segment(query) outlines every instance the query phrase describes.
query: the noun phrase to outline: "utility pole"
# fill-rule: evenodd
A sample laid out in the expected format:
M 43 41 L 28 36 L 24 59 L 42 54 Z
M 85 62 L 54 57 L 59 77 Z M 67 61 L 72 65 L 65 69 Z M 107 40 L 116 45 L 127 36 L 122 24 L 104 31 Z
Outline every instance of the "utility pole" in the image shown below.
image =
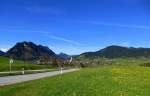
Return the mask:
M 25 47 L 27 46 L 24 42 L 24 55 L 23 53 L 24 57 L 23 55 L 24 63 L 24 67 L 22 69 L 22 75 L 26 74 L 25 73 L 24 70 L 26 58 L 25 51 Z

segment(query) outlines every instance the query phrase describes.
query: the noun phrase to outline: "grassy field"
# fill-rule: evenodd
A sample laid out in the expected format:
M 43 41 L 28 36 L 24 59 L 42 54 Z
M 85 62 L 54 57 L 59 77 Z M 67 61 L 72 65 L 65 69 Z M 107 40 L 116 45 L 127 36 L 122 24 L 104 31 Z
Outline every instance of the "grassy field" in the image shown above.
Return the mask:
M 13 64 L 12 65 L 12 70 L 16 71 L 17 70 L 22 70 L 23 67 L 25 70 L 29 70 L 40 69 L 46 69 L 51 68 L 51 66 L 45 65 L 41 65 L 31 64 L 25 63 L 22 61 L 15 60 Z M 9 58 L 4 57 L 0 57 L 0 72 L 5 71 L 9 71 Z
M 19 84 L 10 86 L 0 87 L 0 96 L 150 96 L 150 68 L 146 67 L 119 67 L 107 66 L 109 67 L 94 68 L 90 68 L 82 69 L 78 72 L 68 73 L 61 76 L 57 76 L 49 78 L 45 78 L 40 80 L 31 81 L 26 83 Z
M 150 67 L 150 59 L 142 58 L 118 58 L 116 59 L 112 59 L 111 61 L 113 65 L 118 66 L 143 66 L 146 65 L 144 66 L 149 65 Z

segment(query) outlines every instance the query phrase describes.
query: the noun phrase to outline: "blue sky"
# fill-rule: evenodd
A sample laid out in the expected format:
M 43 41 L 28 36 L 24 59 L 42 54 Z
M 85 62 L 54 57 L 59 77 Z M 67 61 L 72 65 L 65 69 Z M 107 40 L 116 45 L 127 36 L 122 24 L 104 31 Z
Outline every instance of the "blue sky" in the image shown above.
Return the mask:
M 51 49 L 57 53 L 62 52 L 69 54 L 79 54 L 83 52 L 91 51 L 95 51 L 110 45 L 117 45 L 139 47 L 150 47 L 150 21 L 149 0 L 0 0 L 0 31 L 1 35 L 0 40 L 0 50 L 6 50 L 13 46 L 16 42 L 27 41 L 31 41 L 37 44 L 41 44 L 47 46 Z

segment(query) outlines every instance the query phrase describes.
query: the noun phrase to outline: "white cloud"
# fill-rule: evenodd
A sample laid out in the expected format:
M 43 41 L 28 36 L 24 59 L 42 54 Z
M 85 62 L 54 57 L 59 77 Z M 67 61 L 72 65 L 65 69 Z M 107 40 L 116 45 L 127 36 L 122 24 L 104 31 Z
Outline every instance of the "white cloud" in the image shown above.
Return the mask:
M 0 48 L 1 51 L 6 52 L 10 49 L 7 48 Z
M 57 40 L 62 41 L 75 45 L 83 45 L 80 43 L 75 41 L 65 38 L 57 36 L 52 35 L 52 32 L 44 31 L 28 30 L 23 30 L 9 29 L 0 29 L 0 31 L 11 32 L 18 32 L 31 33 L 38 33 L 42 35 L 40 36 L 44 36 L 48 38 Z
M 72 44 L 77 45 L 82 45 L 80 43 L 75 41 L 71 40 L 61 37 L 51 35 L 47 37 L 49 37 L 49 38 L 62 41 Z
M 131 43 L 130 45 L 130 42 L 122 42 L 124 43 L 120 44 L 121 46 L 130 47 Z

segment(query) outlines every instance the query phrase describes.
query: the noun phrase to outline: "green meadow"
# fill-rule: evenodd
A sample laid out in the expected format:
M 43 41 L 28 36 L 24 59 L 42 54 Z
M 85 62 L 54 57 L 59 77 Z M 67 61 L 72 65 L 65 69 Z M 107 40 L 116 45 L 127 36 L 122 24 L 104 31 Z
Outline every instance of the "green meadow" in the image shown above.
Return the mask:
M 17 60 L 16 59 L 12 65 L 12 70 L 15 71 L 22 70 L 23 67 L 25 70 L 31 70 L 40 69 L 44 69 L 53 68 L 49 65 L 43 65 L 29 64 L 29 63 Z M 9 65 L 10 67 L 9 62 L 9 58 L 4 57 L 0 57 L 0 72 L 5 71 L 9 71 Z
M 150 68 L 146 67 L 141 67 L 135 66 L 137 67 L 129 66 L 107 66 L 109 67 L 91 68 L 84 68 L 79 71 L 74 72 L 56 76 L 54 77 L 45 78 L 38 80 L 28 82 L 9 86 L 0 87 L 0 96 L 150 96 Z
M 150 59 L 148 58 L 117 58 L 115 59 L 111 59 L 111 61 L 112 65 L 119 66 L 141 66 L 150 67 Z

